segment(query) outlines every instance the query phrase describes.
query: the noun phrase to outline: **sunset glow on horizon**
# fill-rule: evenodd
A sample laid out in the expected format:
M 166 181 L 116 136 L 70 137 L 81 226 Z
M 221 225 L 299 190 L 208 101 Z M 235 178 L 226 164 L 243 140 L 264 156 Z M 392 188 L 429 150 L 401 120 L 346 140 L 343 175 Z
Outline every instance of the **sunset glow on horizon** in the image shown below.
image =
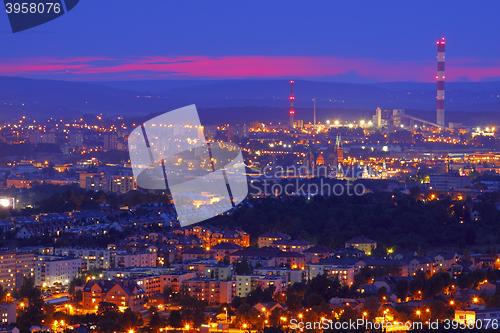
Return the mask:
M 408 81 L 433 82 L 435 78 L 435 61 L 415 62 L 405 61 L 393 62 L 362 58 L 281 56 L 227 56 L 219 57 L 186 55 L 169 57 L 161 56 L 141 56 L 120 58 L 102 57 L 53 57 L 7 58 L 0 59 L 0 75 L 50 79 L 83 81 L 90 80 L 129 80 L 182 79 L 239 79 L 252 78 L 256 79 L 292 77 L 306 79 L 320 79 L 353 73 L 361 79 L 383 82 Z M 447 81 L 479 81 L 489 78 L 500 77 L 500 60 L 466 59 L 448 59 Z

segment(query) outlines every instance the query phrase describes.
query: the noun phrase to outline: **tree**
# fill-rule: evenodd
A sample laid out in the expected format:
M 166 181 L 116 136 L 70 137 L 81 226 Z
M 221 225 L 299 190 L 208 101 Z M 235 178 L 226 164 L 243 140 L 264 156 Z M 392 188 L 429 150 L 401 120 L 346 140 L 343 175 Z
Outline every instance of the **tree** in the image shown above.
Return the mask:
M 165 318 L 161 317 L 156 307 L 152 306 L 147 310 L 150 312 L 150 319 L 147 326 L 149 331 L 152 332 L 158 332 L 160 328 L 164 327 L 165 325 Z
M 263 325 L 264 320 L 264 316 L 261 316 L 261 312 L 247 304 L 243 304 L 238 309 L 236 322 L 241 325 L 246 324 L 248 331 L 252 330 L 261 329 Z
M 103 301 L 99 303 L 98 310 L 98 316 L 105 317 L 109 317 L 114 316 L 119 313 L 118 312 L 118 308 L 116 304 L 108 302 Z
M 464 250 L 463 259 L 464 257 L 464 261 L 468 266 L 471 262 L 471 258 L 470 253 L 466 250 Z
M 171 297 L 173 293 L 173 288 L 169 286 L 165 285 L 163 289 L 163 293 L 162 291 L 164 297 L 168 300 L 170 300 Z
M 183 327 L 183 321 L 182 317 L 181 312 L 180 310 L 172 310 L 169 317 L 168 322 L 170 326 L 175 328 L 179 328 Z
M 323 302 L 325 302 L 325 300 L 322 296 L 317 293 L 309 293 L 306 299 L 306 307 L 308 308 L 319 305 Z
M 191 323 L 195 326 L 200 326 L 206 322 L 205 313 L 204 315 L 205 310 L 205 306 L 203 303 L 192 297 L 185 297 L 180 299 L 179 303 L 182 307 L 181 311 L 182 317 L 186 322 Z
M 241 261 L 237 262 L 234 266 L 234 268 L 235 274 L 240 275 L 246 275 L 251 274 L 253 270 L 251 266 L 251 265 L 246 257 L 243 257 Z
M 280 326 L 266 326 L 268 327 L 264 327 L 263 333 L 285 333 L 286 331 Z
M 365 303 L 363 306 L 363 312 L 367 312 L 368 317 L 366 318 L 374 319 L 378 314 L 379 305 L 377 297 L 373 296 L 367 298 Z
M 70 295 L 74 295 L 75 293 L 75 287 L 83 285 L 85 282 L 85 280 L 83 278 L 79 277 L 74 277 L 70 282 L 68 288 L 68 292 Z
M 44 312 L 46 316 L 52 317 L 54 315 L 55 309 L 55 305 L 51 303 L 46 303 L 44 306 Z
M 83 300 L 83 294 L 82 290 L 77 290 L 75 293 L 75 301 L 80 302 Z
M 238 296 L 234 296 L 231 302 L 231 306 L 233 309 L 237 309 L 243 304 L 243 300 Z
M 382 287 L 377 290 L 377 297 L 379 301 L 384 302 L 382 301 L 387 301 L 388 293 L 388 292 L 386 287 Z
M 408 293 L 410 285 L 408 281 L 409 280 L 403 279 L 399 280 L 398 280 L 395 287 L 395 293 L 398 298 L 403 301 L 408 297 Z
M 6 292 L 4 288 L 0 285 L 0 303 L 3 303 L 7 293 Z
M 300 295 L 293 293 L 289 293 L 287 297 L 286 304 L 289 312 L 293 313 L 297 313 L 302 307 L 302 298 Z
M 29 332 L 29 328 L 32 326 L 39 326 L 42 324 L 44 303 L 40 290 L 34 286 L 34 278 L 23 277 L 23 281 L 21 286 L 19 290 L 19 296 L 22 298 L 28 298 L 29 305 L 21 310 L 17 318 L 17 325 L 21 333 Z
M 255 304 L 262 302 L 269 302 L 273 301 L 273 295 L 276 288 L 274 285 L 270 286 L 264 290 L 259 286 L 254 291 L 250 292 L 246 299 L 246 303 L 253 306 Z
M 324 274 L 320 274 L 308 282 L 305 295 L 305 299 L 307 300 L 309 294 L 316 293 L 323 297 L 324 300 L 328 302 L 333 297 L 339 292 L 341 287 L 340 282 L 336 276 L 334 280 L 330 279 Z
M 129 308 L 126 308 L 122 315 L 120 317 L 120 321 L 122 326 L 125 331 L 135 330 L 141 323 L 141 321 L 137 314 Z

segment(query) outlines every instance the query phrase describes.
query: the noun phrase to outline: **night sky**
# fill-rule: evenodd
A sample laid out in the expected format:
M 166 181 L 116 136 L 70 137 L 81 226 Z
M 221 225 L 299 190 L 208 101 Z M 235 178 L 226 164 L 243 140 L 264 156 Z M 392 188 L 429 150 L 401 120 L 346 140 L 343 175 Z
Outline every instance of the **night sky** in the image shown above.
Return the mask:
M 446 81 L 477 81 L 500 80 L 499 1 L 415 1 L 411 2 L 403 1 L 258 1 L 82 0 L 73 10 L 60 18 L 35 28 L 12 34 L 6 14 L 0 14 L 0 75 L 69 80 L 101 80 L 279 78 L 289 77 L 322 80 L 369 82 L 411 81 L 434 82 L 436 67 L 436 40 L 446 37 Z

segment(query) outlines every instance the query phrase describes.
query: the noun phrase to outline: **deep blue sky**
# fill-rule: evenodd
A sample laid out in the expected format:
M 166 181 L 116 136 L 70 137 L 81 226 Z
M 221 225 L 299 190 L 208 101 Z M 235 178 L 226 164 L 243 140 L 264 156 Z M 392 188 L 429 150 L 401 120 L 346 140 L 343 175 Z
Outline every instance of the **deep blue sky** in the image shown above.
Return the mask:
M 38 27 L 14 34 L 10 30 L 6 14 L 0 14 L 0 75 L 9 75 L 77 79 L 126 79 L 128 74 L 137 74 L 137 78 L 166 78 L 172 72 L 188 77 L 218 78 L 223 77 L 251 77 L 254 70 L 275 66 L 273 61 L 285 57 L 292 57 L 289 67 L 304 65 L 302 71 L 295 72 L 292 68 L 274 72 L 265 70 L 257 76 L 282 77 L 288 74 L 316 78 L 353 71 L 364 77 L 384 81 L 400 80 L 401 66 L 408 68 L 408 80 L 432 81 L 436 54 L 435 41 L 444 36 L 447 42 L 447 68 L 456 68 L 450 74 L 451 80 L 464 79 L 478 80 L 500 76 L 500 46 L 499 1 L 341 1 L 252 1 L 82 0 L 72 11 L 58 19 Z M 198 66 L 229 66 L 224 75 L 184 68 L 155 68 L 153 63 L 148 63 L 149 67 L 109 70 L 117 64 L 134 65 L 136 60 L 145 57 L 163 57 L 160 62 L 165 65 L 170 58 L 187 57 L 220 57 L 218 64 L 203 62 Z M 63 78 L 63 65 L 56 69 L 43 67 L 48 64 L 60 64 L 54 58 L 69 60 L 85 65 L 85 69 L 105 67 L 90 74 L 80 68 L 69 68 Z M 328 68 L 322 76 L 319 69 L 312 70 L 315 58 L 321 58 L 317 65 Z M 386 77 L 379 69 L 385 66 L 394 73 Z M 473 77 L 471 67 L 480 72 Z M 421 71 L 426 71 L 425 76 L 418 76 Z M 265 56 L 257 59 L 249 56 Z

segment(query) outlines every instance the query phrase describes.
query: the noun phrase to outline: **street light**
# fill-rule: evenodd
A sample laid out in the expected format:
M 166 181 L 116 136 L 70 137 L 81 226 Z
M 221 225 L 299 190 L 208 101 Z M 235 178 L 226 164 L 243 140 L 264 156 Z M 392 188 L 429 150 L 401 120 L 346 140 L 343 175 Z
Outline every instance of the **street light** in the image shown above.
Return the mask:
M 363 321 L 365 318 L 366 315 L 367 317 L 367 312 L 363 312 L 362 316 L 363 314 Z
M 416 313 L 418 316 L 418 317 L 420 321 L 420 317 L 421 311 L 419 310 L 417 310 Z
M 224 311 L 226 312 L 226 323 L 228 323 L 228 312 L 227 307 L 224 307 Z

